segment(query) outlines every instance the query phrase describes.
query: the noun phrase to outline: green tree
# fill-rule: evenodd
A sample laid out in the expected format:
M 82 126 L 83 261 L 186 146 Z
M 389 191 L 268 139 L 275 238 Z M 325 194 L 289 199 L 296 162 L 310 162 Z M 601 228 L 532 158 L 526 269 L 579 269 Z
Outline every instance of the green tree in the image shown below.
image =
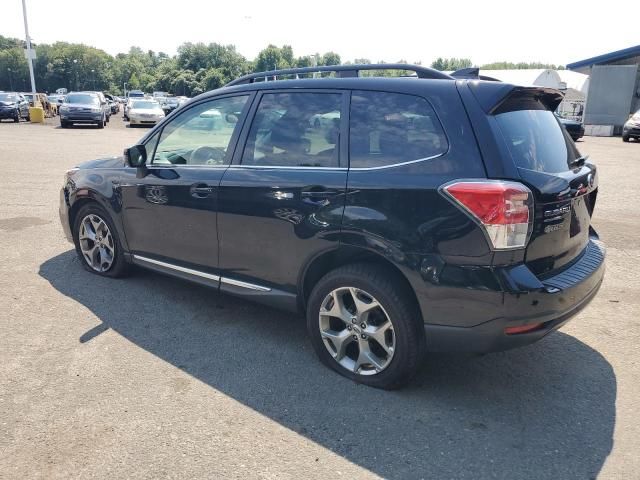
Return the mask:
M 512 62 L 502 61 L 500 62 L 495 62 L 483 65 L 479 68 L 487 70 L 496 70 L 519 69 L 544 69 L 563 70 L 565 67 L 561 65 L 557 65 L 553 64 L 537 62 L 520 62 L 516 63 Z
M 290 57 L 289 53 L 290 47 L 286 47 L 280 48 L 274 45 L 269 45 L 268 47 L 259 52 L 254 65 L 254 71 L 258 72 L 263 71 L 268 71 L 276 69 L 285 69 L 296 65 L 294 64 L 289 63 L 292 59 L 292 54 Z
M 139 89 L 140 87 L 140 81 L 137 75 L 134 71 L 134 73 L 132 73 L 128 80 L 128 86 L 130 90 L 133 89 Z
M 454 71 L 459 69 L 472 67 L 472 61 L 467 58 L 445 58 L 439 57 L 431 64 L 431 68 L 433 68 L 442 71 Z
M 340 55 L 334 52 L 326 52 L 326 53 L 322 55 L 320 62 L 319 60 L 319 65 L 327 65 L 325 66 L 340 65 L 341 63 L 341 59 Z

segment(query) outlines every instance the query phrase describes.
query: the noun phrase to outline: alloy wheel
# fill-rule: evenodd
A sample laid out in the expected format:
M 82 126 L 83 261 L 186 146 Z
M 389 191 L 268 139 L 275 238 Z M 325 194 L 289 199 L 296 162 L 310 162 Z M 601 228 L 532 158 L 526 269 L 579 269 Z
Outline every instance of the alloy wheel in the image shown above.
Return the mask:
M 326 348 L 335 361 L 339 363 L 343 368 L 360 375 L 374 375 L 383 371 L 390 363 L 395 352 L 396 340 L 394 329 L 390 318 L 380 303 L 370 294 L 361 289 L 353 287 L 341 287 L 330 292 L 321 303 L 319 318 L 320 334 Z
M 79 244 L 83 257 L 89 266 L 94 270 L 98 272 L 105 272 L 110 269 L 114 261 L 115 255 L 115 244 L 113 236 L 108 226 L 104 220 L 97 215 L 93 214 L 88 214 L 81 220 L 79 231 Z

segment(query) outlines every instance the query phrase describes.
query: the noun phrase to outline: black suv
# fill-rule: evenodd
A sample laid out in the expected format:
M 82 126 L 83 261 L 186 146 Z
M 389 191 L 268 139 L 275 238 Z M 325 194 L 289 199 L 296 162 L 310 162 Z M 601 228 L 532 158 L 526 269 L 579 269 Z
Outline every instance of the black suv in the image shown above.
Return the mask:
M 555 89 L 523 87 L 481 79 L 468 71 L 448 75 L 426 68 L 401 64 L 321 67 L 264 72 L 245 76 L 220 89 L 200 95 L 166 118 L 120 157 L 90 161 L 69 171 L 61 193 L 60 216 L 66 234 L 87 270 L 108 277 L 120 277 L 133 264 L 213 287 L 223 292 L 306 314 L 310 339 L 322 362 L 349 378 L 375 387 L 394 388 L 406 382 L 419 366 L 425 351 L 495 351 L 528 344 L 559 328 L 594 297 L 604 276 L 604 249 L 591 225 L 598 185 L 596 167 L 582 156 L 553 113 L 563 96 Z M 387 68 L 414 72 L 409 78 L 364 77 L 360 72 Z M 314 74 L 323 78 L 298 78 Z

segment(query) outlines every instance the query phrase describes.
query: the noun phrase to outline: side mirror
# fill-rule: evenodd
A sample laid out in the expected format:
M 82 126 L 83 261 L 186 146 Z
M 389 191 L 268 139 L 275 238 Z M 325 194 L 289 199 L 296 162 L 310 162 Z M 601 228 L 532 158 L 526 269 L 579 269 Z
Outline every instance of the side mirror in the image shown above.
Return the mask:
M 234 124 L 238 122 L 238 120 L 239 120 L 237 115 L 233 114 L 229 113 L 231 114 L 226 114 L 225 118 L 227 123 Z
M 144 167 L 146 163 L 147 159 L 147 154 L 146 149 L 144 145 L 135 145 L 124 150 L 124 155 L 126 163 L 130 166 L 136 168 Z

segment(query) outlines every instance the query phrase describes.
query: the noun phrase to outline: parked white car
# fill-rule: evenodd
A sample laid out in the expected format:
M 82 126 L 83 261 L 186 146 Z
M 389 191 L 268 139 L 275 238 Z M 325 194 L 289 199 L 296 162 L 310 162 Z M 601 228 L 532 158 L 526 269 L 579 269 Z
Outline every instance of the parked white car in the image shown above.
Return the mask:
M 127 110 L 127 115 L 129 119 L 130 125 L 154 125 L 164 118 L 165 114 L 160 105 L 157 101 L 148 99 L 142 99 L 138 100 L 132 100 Z

